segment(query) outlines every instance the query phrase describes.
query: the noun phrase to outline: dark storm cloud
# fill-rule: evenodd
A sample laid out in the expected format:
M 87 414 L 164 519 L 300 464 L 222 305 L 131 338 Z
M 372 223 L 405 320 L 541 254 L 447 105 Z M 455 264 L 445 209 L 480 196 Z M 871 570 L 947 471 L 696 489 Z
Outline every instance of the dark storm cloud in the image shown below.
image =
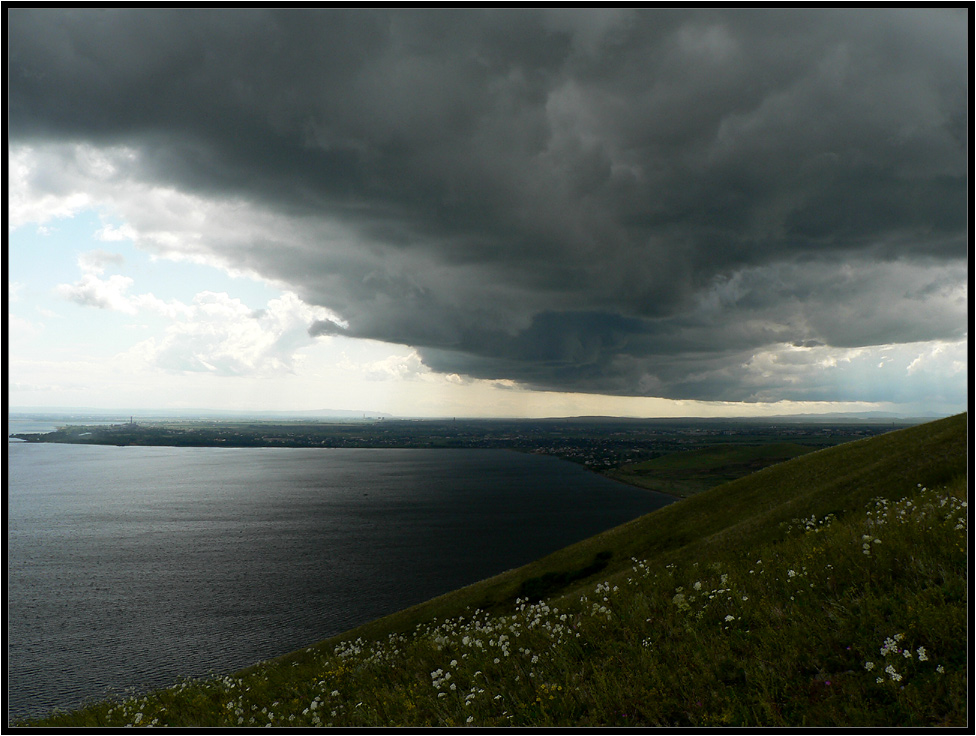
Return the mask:
M 758 395 L 737 367 L 766 345 L 854 346 L 963 337 L 966 327 L 968 63 L 967 10 L 804 10 L 362 11 L 32 10 L 9 10 L 9 123 L 12 142 L 79 141 L 137 148 L 142 177 L 204 196 L 243 198 L 286 217 L 306 236 L 302 243 L 232 237 L 206 245 L 223 258 L 291 284 L 305 299 L 335 309 L 349 325 L 346 334 L 415 345 L 431 368 L 483 377 L 516 379 L 541 388 L 700 398 L 749 399 Z M 327 227 L 341 227 L 347 238 L 325 238 Z M 310 334 L 332 334 L 332 324 L 311 326 Z

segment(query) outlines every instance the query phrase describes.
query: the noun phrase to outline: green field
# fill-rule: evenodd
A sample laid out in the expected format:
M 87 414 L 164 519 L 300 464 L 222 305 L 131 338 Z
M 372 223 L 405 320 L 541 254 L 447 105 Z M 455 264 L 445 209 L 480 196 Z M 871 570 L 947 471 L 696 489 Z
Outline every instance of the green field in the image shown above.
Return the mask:
M 624 465 L 605 474 L 614 479 L 650 490 L 663 492 L 681 497 L 685 497 L 739 478 L 771 465 L 814 451 L 815 446 L 793 443 L 771 443 L 756 445 L 730 444 L 718 444 L 699 449 L 672 453 L 647 461 Z
M 968 547 L 967 418 L 966 414 L 803 455 L 705 491 L 519 568 L 354 629 L 340 636 L 237 673 L 186 682 L 150 694 L 52 716 L 28 725 L 71 726 L 175 725 L 182 726 L 334 725 L 339 726 L 815 726 L 826 727 L 963 726 L 968 725 Z

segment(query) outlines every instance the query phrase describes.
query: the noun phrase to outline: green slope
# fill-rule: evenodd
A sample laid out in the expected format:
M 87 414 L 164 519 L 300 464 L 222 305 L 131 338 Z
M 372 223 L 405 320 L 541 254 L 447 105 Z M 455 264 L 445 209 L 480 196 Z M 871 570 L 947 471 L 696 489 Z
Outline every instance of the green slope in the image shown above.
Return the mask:
M 681 497 L 685 497 L 750 474 L 768 466 L 814 451 L 814 447 L 796 443 L 773 443 L 759 445 L 721 444 L 684 452 L 675 452 L 647 461 L 623 465 L 606 473 L 611 478 L 650 490 L 668 493 Z
M 370 623 L 329 640 L 225 678 L 190 683 L 119 704 L 101 704 L 44 721 L 51 725 L 118 725 L 155 720 L 160 725 L 651 725 L 961 725 L 967 722 L 967 415 L 958 416 L 811 453 L 712 489 L 554 553 L 538 561 Z

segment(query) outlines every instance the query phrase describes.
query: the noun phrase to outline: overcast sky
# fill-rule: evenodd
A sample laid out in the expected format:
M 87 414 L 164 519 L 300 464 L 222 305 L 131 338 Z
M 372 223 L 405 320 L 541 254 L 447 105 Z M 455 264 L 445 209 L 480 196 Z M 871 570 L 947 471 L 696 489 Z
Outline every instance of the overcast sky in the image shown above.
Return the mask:
M 366 409 L 404 415 L 747 414 L 861 409 L 944 415 L 966 409 L 968 338 L 968 9 L 600 10 L 8 10 L 10 405 L 113 408 Z

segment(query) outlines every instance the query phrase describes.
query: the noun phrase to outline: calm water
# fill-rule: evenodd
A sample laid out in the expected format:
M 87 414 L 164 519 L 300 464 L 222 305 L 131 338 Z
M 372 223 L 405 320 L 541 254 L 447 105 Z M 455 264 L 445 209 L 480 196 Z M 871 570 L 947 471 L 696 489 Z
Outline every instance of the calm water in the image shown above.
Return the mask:
M 172 685 L 179 677 L 228 672 L 297 649 L 377 617 L 514 567 L 671 502 L 671 498 L 620 485 L 556 458 L 484 450 L 254 449 L 95 447 L 10 442 L 8 447 L 7 624 L 8 719 L 40 714 L 129 689 Z

